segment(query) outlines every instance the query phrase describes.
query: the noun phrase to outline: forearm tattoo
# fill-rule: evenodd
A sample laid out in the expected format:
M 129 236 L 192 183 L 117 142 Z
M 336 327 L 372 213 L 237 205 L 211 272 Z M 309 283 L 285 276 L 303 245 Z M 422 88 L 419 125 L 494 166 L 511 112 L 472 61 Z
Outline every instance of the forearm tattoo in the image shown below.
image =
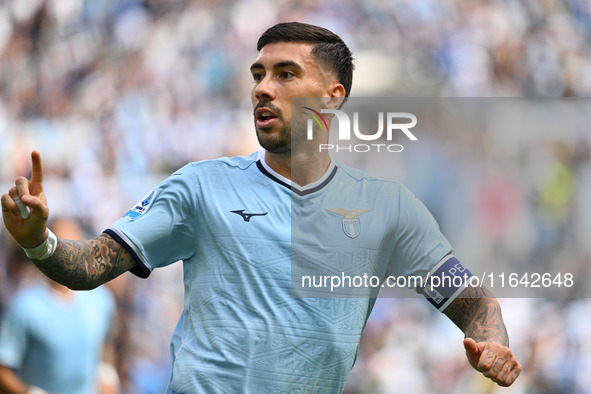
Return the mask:
M 466 337 L 472 338 L 477 342 L 496 342 L 505 346 L 509 346 L 508 335 L 503 320 L 500 306 L 498 302 L 488 289 L 482 288 L 468 287 L 448 306 L 444 312 L 464 333 Z
M 76 290 L 92 289 L 120 275 L 136 265 L 130 253 L 109 235 L 103 234 L 92 240 L 84 241 L 59 239 L 55 253 L 49 258 L 41 261 L 33 260 L 36 266 L 48 277 L 57 282 Z

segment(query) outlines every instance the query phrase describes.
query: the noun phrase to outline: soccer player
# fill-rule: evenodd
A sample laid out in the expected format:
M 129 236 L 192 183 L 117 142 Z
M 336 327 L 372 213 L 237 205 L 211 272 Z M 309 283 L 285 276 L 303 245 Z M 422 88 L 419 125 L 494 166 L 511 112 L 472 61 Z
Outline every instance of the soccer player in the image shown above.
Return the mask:
M 43 172 L 40 153 L 32 152 L 33 171 L 31 180 L 21 177 L 1 200 L 5 226 L 43 273 L 73 289 L 89 289 L 100 285 L 129 270 L 140 277 L 147 277 L 153 269 L 183 260 L 185 293 L 184 309 L 171 340 L 173 367 L 168 390 L 172 393 L 223 392 L 250 392 L 329 393 L 342 392 L 356 356 L 361 333 L 373 305 L 373 298 L 296 298 L 291 293 L 292 222 L 291 199 L 293 195 L 305 221 L 309 210 L 313 216 L 308 232 L 299 233 L 303 245 L 316 247 L 324 257 L 324 248 L 335 249 L 350 239 L 363 244 L 360 249 L 376 251 L 386 259 L 383 275 L 449 275 L 450 266 L 468 272 L 451 253 L 451 247 L 424 206 L 400 183 L 375 180 L 359 171 L 335 164 L 328 155 L 305 149 L 297 129 L 292 137 L 291 97 L 321 97 L 327 106 L 335 110 L 350 93 L 353 70 L 352 54 L 340 37 L 321 27 L 292 22 L 272 26 L 258 39 L 258 57 L 251 66 L 253 85 L 251 93 L 256 134 L 263 149 L 247 157 L 222 158 L 189 164 L 172 174 L 99 237 L 88 241 L 59 240 L 45 229 L 49 211 L 43 189 Z M 445 288 L 428 293 L 428 300 L 439 308 L 465 333 L 464 347 L 471 366 L 502 386 L 511 385 L 522 369 L 511 350 L 498 301 L 484 288 L 462 287 L 447 295 Z M 337 246 L 325 245 L 326 225 L 335 225 L 341 232 L 341 218 L 351 217 L 353 227 L 343 233 Z M 372 238 L 355 230 L 354 221 L 372 221 Z M 20 215 L 18 200 L 32 211 L 28 220 Z M 352 193 L 360 198 L 356 207 L 346 197 Z M 297 180 L 291 172 L 298 163 Z

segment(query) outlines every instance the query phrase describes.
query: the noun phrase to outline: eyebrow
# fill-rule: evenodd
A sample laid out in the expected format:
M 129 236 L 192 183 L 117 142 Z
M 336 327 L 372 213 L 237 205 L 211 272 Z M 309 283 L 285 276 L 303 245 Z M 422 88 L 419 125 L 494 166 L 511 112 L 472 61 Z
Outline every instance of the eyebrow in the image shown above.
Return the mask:
M 292 67 L 301 70 L 302 68 L 299 64 L 293 61 L 282 61 L 277 63 L 272 67 L 275 69 L 279 69 L 288 67 Z M 261 63 L 255 62 L 250 66 L 250 70 L 259 69 L 263 69 L 265 68 Z

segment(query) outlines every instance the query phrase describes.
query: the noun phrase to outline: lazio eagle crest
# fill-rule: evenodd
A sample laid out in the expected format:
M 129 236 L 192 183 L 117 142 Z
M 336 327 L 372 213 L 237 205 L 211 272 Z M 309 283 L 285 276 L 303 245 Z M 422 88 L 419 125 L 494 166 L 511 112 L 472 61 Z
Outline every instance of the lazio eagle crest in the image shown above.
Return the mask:
M 350 211 L 341 208 L 335 209 L 325 209 L 325 210 L 336 214 L 342 216 L 342 228 L 344 232 L 348 237 L 353 238 L 357 237 L 360 232 L 360 219 L 357 217 L 367 212 L 371 211 L 371 209 L 354 209 Z

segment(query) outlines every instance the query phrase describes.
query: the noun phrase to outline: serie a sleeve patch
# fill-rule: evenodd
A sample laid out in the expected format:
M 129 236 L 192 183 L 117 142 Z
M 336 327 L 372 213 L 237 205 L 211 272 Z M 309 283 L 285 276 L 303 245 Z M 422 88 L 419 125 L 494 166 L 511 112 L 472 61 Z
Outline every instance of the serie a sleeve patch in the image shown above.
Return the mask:
M 423 282 L 423 287 L 416 289 L 421 294 L 435 307 L 442 313 L 447 307 L 467 286 L 469 280 L 473 275 L 457 258 L 452 255 L 448 255 L 437 264 L 429 273 Z
M 132 208 L 128 211 L 124 217 L 129 217 L 132 221 L 140 217 L 146 213 L 151 206 L 155 199 L 157 192 L 158 194 L 158 189 L 155 189 L 150 192 Z

